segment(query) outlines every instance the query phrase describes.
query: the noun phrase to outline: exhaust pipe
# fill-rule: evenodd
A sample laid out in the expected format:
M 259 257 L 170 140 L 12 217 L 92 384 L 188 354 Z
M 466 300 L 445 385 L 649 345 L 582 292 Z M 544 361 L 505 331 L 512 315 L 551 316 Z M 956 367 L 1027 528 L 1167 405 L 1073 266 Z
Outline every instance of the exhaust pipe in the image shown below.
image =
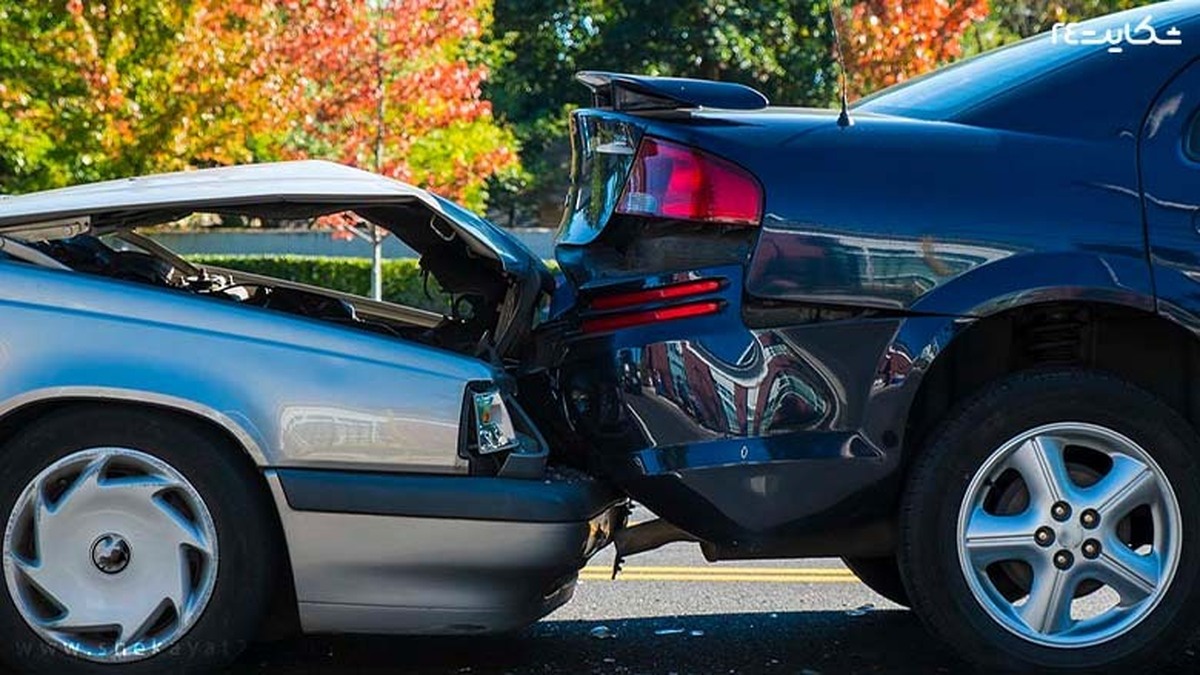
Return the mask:
M 616 549 L 613 566 L 612 579 L 617 577 L 626 556 L 654 550 L 670 543 L 681 542 L 701 542 L 696 537 L 660 518 L 638 523 L 619 530 L 615 533 L 613 539 Z

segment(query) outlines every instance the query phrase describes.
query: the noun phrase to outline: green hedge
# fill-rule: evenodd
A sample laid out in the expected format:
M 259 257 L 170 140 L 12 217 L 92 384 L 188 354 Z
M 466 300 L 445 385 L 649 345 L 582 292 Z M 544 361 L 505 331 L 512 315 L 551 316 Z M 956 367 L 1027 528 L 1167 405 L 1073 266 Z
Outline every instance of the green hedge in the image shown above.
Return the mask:
M 369 297 L 371 281 L 371 260 L 362 258 L 286 255 L 191 255 L 186 258 L 200 265 L 211 265 L 284 279 Z M 417 259 L 390 259 L 383 262 L 383 296 L 385 300 L 440 312 L 446 311 L 446 299 L 433 279 L 429 278 L 429 297 L 425 292 Z

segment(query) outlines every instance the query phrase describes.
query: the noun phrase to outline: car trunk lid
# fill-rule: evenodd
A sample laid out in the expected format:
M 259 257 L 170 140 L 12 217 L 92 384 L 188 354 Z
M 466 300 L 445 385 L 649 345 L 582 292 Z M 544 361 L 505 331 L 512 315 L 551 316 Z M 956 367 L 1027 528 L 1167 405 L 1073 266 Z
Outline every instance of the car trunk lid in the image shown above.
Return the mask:
M 496 322 L 487 338 L 492 352 L 501 357 L 524 341 L 532 327 L 538 302 L 553 290 L 554 280 L 543 262 L 511 234 L 451 202 L 419 188 L 346 166 L 322 161 L 297 161 L 218 168 L 101 182 L 24 195 L 0 197 L 0 234 L 25 238 L 56 238 L 91 230 L 103 232 L 167 222 L 195 213 L 231 213 L 280 217 L 306 217 L 339 210 L 381 214 L 390 209 L 417 208 L 426 216 L 404 220 L 402 225 L 389 229 L 426 258 L 423 263 L 436 278 L 463 277 L 463 272 L 485 260 L 495 261 L 504 276 L 504 297 L 498 306 Z M 449 246 L 457 237 L 463 245 Z M 426 256 L 432 250 L 444 254 Z

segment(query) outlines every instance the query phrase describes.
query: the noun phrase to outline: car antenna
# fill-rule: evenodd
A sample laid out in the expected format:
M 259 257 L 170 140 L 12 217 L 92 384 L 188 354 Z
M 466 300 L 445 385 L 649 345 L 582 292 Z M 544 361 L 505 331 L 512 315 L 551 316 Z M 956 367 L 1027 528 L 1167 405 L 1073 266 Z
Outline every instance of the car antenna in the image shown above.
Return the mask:
M 847 77 L 847 70 L 837 25 L 837 17 L 835 12 L 836 0 L 830 0 L 829 9 L 832 31 L 834 39 L 836 59 L 840 76 L 840 113 L 837 120 L 838 126 L 845 128 L 853 125 L 853 121 L 850 117 L 848 110 Z

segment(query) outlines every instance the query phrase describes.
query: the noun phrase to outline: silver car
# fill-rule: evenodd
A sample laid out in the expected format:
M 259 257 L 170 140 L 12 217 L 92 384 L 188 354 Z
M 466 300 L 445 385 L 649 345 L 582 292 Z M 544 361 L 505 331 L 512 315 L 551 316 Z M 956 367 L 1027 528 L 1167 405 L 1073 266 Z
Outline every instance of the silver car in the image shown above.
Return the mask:
M 462 634 L 504 631 L 532 622 L 570 598 L 578 569 L 625 524 L 625 501 L 605 485 L 569 468 L 549 465 L 546 442 L 513 399 L 514 378 L 505 370 L 522 348 L 554 283 L 541 261 L 501 230 L 430 193 L 372 174 L 325 162 L 289 162 L 149 176 L 0 199 L 0 517 L 4 526 L 0 658 L 18 669 L 50 672 L 203 669 L 224 663 L 268 624 L 318 632 Z M 421 265 L 449 300 L 446 315 L 224 269 L 196 266 L 136 232 L 140 228 L 174 222 L 197 213 L 228 218 L 301 219 L 344 213 L 386 229 L 421 255 Z

